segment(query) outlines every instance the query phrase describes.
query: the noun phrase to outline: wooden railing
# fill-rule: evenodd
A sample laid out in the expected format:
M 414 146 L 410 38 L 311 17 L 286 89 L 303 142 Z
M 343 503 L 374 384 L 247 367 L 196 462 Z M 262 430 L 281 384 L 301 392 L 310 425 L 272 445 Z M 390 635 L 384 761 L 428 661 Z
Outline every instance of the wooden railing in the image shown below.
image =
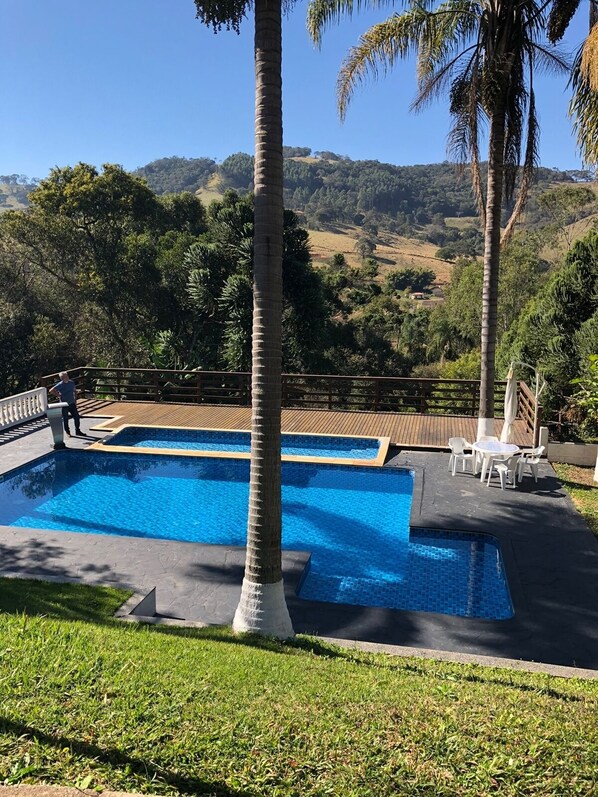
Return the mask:
M 282 378 L 282 407 L 378 412 L 421 413 L 428 414 L 477 416 L 479 400 L 479 381 L 423 378 L 359 377 L 324 375 L 284 374 Z M 142 401 L 249 406 L 251 402 L 251 374 L 246 372 L 228 372 L 146 369 L 79 367 L 69 371 L 70 377 L 76 381 L 79 395 L 117 401 Z M 505 387 L 505 382 L 496 382 L 495 387 L 495 413 L 502 417 Z M 41 384 L 48 387 L 58 381 L 58 374 L 42 377 Z
M 31 420 L 39 418 L 45 415 L 47 407 L 47 392 L 43 386 L 32 390 L 8 397 L 0 399 L 0 430 L 4 430 L 25 422 Z
M 532 434 L 534 447 L 538 446 L 540 429 L 543 411 L 542 405 L 537 402 L 534 394 L 525 382 L 519 382 L 519 391 L 518 416 L 525 422 L 526 430 Z

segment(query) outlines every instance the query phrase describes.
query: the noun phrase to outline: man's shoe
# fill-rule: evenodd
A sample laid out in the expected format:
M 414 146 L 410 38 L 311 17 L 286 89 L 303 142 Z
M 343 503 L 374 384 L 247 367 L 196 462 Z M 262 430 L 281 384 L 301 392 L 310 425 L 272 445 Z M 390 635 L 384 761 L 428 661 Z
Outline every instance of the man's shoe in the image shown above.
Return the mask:
M 71 434 L 70 431 L 66 430 L 65 431 L 66 436 L 69 436 L 70 438 Z
M 82 432 L 80 428 L 78 429 L 76 429 L 76 434 L 77 436 L 81 436 L 82 434 Z

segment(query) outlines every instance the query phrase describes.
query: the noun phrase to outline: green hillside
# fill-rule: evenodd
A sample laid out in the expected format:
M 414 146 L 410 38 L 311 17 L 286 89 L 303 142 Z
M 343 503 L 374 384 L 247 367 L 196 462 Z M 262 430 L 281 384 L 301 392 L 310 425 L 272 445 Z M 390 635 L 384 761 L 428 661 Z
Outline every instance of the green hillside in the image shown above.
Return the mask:
M 416 228 L 448 217 L 459 218 L 476 216 L 476 208 L 467 170 L 458 171 L 455 165 L 447 162 L 412 166 L 401 166 L 373 161 L 356 161 L 329 152 L 312 154 L 308 148 L 285 147 L 285 206 L 304 213 L 308 227 L 315 229 L 334 224 L 363 224 L 374 220 L 385 229 L 402 235 L 409 234 Z M 184 191 L 203 192 L 217 185 L 220 192 L 230 187 L 242 193 L 252 190 L 253 157 L 246 153 L 234 153 L 219 164 L 208 158 L 162 158 L 140 168 L 134 173 L 145 178 L 152 189 L 158 194 Z M 574 184 L 592 175 L 582 172 L 564 172 L 539 167 L 536 175 L 535 194 L 552 185 L 562 183 Z

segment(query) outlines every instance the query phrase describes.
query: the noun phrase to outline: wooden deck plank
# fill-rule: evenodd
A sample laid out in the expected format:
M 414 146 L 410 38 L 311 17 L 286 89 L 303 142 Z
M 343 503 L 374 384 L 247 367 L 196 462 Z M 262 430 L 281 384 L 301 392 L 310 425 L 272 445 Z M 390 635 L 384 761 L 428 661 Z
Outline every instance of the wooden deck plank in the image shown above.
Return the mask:
M 288 432 L 341 435 L 390 437 L 392 445 L 408 448 L 429 449 L 448 449 L 448 437 L 460 436 L 472 441 L 476 438 L 477 419 L 463 416 L 447 416 L 414 414 L 351 412 L 322 410 L 282 409 L 282 430 Z M 249 407 L 138 402 L 103 402 L 95 400 L 79 400 L 80 413 L 89 417 L 98 416 L 97 426 L 106 429 L 113 429 L 123 424 L 180 426 L 187 427 L 249 430 L 251 425 L 251 411 Z M 521 420 L 514 423 L 513 442 L 521 446 L 532 446 L 532 437 Z M 495 435 L 500 436 L 503 419 L 495 419 Z

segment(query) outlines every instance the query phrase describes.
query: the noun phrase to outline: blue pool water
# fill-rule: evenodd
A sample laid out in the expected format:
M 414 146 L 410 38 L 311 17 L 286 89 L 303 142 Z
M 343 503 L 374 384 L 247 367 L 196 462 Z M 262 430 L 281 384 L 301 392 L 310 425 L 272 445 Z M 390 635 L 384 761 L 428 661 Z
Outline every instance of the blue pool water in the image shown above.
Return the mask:
M 250 432 L 216 431 L 193 429 L 172 429 L 156 427 L 128 427 L 101 441 L 107 447 L 116 446 L 139 447 L 161 449 L 181 449 L 188 450 L 245 453 L 250 453 Z M 281 447 L 281 455 L 367 460 L 377 458 L 381 443 L 376 438 L 363 438 L 286 434 L 282 434 Z
M 310 600 L 437 612 L 464 616 L 503 619 L 513 614 L 497 541 L 490 536 L 408 529 L 414 474 L 401 469 L 285 462 L 283 466 L 283 548 L 311 551 L 311 563 L 301 588 L 300 597 Z M 0 483 L 0 525 L 243 546 L 246 532 L 249 468 L 248 460 L 116 453 L 58 452 L 9 474 Z

